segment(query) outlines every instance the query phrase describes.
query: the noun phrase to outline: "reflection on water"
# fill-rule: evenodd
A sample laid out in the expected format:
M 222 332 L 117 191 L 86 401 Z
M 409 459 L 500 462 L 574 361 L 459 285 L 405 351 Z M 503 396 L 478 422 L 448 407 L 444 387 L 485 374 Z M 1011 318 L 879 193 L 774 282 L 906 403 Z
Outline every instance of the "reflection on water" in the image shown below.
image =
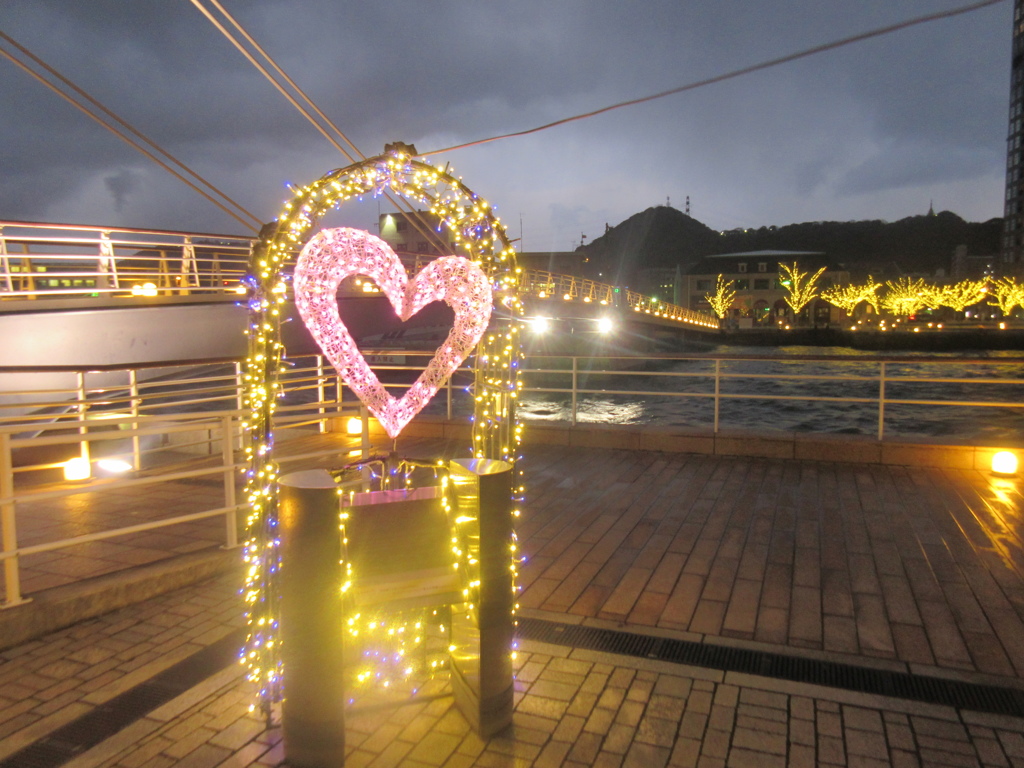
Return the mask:
M 721 347 L 710 354 L 778 356 L 779 360 L 722 361 L 720 428 L 760 431 L 769 430 L 876 435 L 878 428 L 879 363 L 857 359 L 877 354 L 842 348 L 785 347 L 776 349 Z M 901 353 L 901 361 L 886 362 L 886 398 L 925 403 L 887 403 L 883 414 L 886 436 L 932 436 L 994 445 L 1020 443 L 1024 427 L 1024 408 L 1005 406 L 949 406 L 932 403 L 947 401 L 1014 404 L 1024 402 L 1024 367 L 1012 362 L 1000 363 L 1000 357 L 1017 357 L 1017 352 L 996 351 L 969 355 L 991 359 L 991 363 L 936 364 L 907 358 L 956 359 L 964 355 Z M 584 423 L 637 424 L 708 428 L 714 423 L 714 360 L 690 359 L 669 362 L 649 375 L 634 372 L 610 374 L 579 373 L 579 388 L 605 391 L 577 395 L 577 421 Z M 526 391 L 520 399 L 520 416 L 526 421 L 568 421 L 572 418 L 570 394 Z M 572 384 L 569 374 L 544 374 L 542 378 L 525 374 L 526 387 L 567 388 Z M 795 360 L 792 355 L 824 355 L 845 357 L 842 361 L 819 362 Z M 1008 383 L 979 384 L 972 379 L 1001 379 Z M 815 398 L 861 399 L 865 402 L 834 402 Z M 785 377 L 843 377 L 837 380 Z M 916 377 L 945 380 L 921 382 L 911 380 Z M 666 372 L 687 375 L 683 377 L 657 375 Z

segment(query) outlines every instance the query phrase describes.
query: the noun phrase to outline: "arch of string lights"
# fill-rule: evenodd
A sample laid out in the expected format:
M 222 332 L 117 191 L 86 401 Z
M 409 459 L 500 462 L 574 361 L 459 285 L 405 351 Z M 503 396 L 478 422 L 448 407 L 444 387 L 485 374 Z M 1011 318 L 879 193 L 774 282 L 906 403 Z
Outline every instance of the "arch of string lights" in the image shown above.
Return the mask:
M 246 404 L 249 412 L 245 423 L 247 464 L 246 495 L 249 507 L 244 555 L 247 570 L 243 593 L 247 607 L 248 635 L 241 657 L 258 689 L 258 705 L 265 711 L 282 698 L 283 675 L 278 628 L 279 605 L 278 466 L 274 458 L 274 416 L 276 401 L 281 394 L 280 375 L 286 351 L 281 339 L 282 313 L 289 294 L 289 269 L 294 267 L 295 254 L 314 234 L 321 216 L 346 200 L 380 196 L 389 191 L 428 210 L 450 231 L 459 255 L 476 264 L 489 281 L 494 301 L 490 326 L 477 347 L 474 360 L 472 456 L 516 463 L 522 435 L 514 406 L 521 386 L 519 375 L 522 315 L 516 254 L 491 206 L 445 169 L 438 169 L 399 148 L 332 172 L 299 190 L 275 222 L 266 227 L 253 254 L 249 277 L 249 348 L 245 373 Z M 520 470 L 516 468 L 513 493 L 514 515 L 518 515 L 523 493 Z M 515 573 L 515 541 L 510 542 Z

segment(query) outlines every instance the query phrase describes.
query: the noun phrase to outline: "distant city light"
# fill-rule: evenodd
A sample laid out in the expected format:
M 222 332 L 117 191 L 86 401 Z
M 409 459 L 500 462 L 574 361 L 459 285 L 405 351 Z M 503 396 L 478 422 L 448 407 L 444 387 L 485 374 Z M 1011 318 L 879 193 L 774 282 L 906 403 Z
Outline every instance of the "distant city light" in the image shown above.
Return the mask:
M 148 282 L 140 285 L 136 285 L 132 287 L 132 295 L 137 296 L 142 296 L 151 297 L 157 295 L 157 288 L 155 284 L 151 282 Z

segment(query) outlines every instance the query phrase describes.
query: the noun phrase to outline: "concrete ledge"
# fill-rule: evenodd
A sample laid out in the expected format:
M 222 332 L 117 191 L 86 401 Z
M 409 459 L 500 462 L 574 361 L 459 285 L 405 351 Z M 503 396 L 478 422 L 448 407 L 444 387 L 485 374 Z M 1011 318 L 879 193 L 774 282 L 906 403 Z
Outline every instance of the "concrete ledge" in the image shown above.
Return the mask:
M 738 456 L 783 459 L 791 459 L 795 458 L 794 434 L 785 432 L 756 434 L 730 431 L 726 432 L 722 431 L 713 436 L 715 449 L 715 455 L 728 456 Z
M 715 439 L 712 433 L 666 427 L 646 427 L 640 433 L 640 449 L 654 451 L 705 454 L 711 455 L 715 453 Z
M 524 430 L 524 444 L 638 450 L 709 455 L 851 463 L 938 467 L 969 470 L 990 471 L 993 454 L 1000 450 L 1015 450 L 1024 462 L 1024 447 L 973 446 L 944 442 L 938 439 L 921 438 L 913 441 L 878 441 L 868 435 L 812 434 L 764 430 L 756 433 L 724 429 L 716 434 L 709 430 L 642 425 L 578 424 L 574 426 L 558 422 L 528 423 Z M 408 425 L 402 435 L 414 437 L 471 440 L 471 424 L 466 421 L 451 421 L 436 416 L 420 417 Z M 370 434 L 379 437 L 385 434 L 376 421 L 371 419 Z
M 236 568 L 241 576 L 241 551 L 216 549 L 181 556 L 144 566 L 140 566 L 36 593 L 29 602 L 0 611 L 0 649 L 11 647 L 43 635 L 176 589 L 207 580 Z
M 882 443 L 862 436 L 852 435 L 837 435 L 831 436 L 794 434 L 794 458 L 800 460 L 876 464 L 882 463 Z

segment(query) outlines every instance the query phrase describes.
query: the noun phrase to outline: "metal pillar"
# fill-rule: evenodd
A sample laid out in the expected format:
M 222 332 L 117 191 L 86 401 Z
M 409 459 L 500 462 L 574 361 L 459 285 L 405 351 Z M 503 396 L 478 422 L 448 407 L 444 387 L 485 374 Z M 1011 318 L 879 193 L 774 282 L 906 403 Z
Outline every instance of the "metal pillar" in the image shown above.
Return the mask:
M 291 768 L 341 768 L 344 764 L 345 744 L 344 721 L 344 677 L 342 643 L 344 624 L 342 597 L 342 544 L 339 528 L 339 500 L 336 484 L 326 470 L 316 469 L 291 473 L 280 478 L 279 513 L 282 553 L 280 626 L 282 663 L 285 671 L 285 696 L 282 706 L 282 727 L 286 760 Z
M 472 527 L 462 539 L 469 548 L 469 563 L 475 560 L 474 571 L 467 578 L 480 581 L 477 603 L 469 612 L 461 611 L 453 614 L 452 629 L 451 681 L 456 703 L 460 711 L 481 738 L 489 738 L 511 725 L 513 706 L 513 675 L 511 653 L 513 638 L 513 589 L 509 547 L 512 533 L 512 466 L 507 462 L 485 459 L 461 459 L 450 462 L 450 475 L 454 488 L 454 515 Z

